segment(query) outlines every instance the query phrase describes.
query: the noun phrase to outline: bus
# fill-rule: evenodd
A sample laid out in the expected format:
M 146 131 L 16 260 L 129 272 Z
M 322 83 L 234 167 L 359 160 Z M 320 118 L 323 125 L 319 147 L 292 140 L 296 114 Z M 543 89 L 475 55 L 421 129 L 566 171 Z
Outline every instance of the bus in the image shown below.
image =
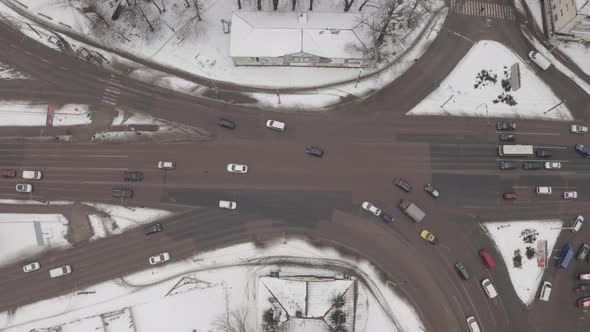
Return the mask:
M 567 268 L 570 262 L 574 255 L 574 249 L 572 244 L 570 241 L 565 247 L 562 252 L 562 253 L 558 262 L 559 267 L 564 269 L 568 269 Z
M 534 154 L 534 150 L 532 145 L 500 145 L 498 148 L 498 154 L 501 156 L 508 156 L 506 157 L 515 156 L 527 157 L 535 155 Z

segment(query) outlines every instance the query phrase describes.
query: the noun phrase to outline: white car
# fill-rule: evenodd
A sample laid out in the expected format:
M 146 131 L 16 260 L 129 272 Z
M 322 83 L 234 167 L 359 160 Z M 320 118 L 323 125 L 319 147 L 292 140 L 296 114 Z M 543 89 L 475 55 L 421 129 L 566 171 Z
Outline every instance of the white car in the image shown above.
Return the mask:
M 362 208 L 368 212 L 376 216 L 378 216 L 380 215 L 382 211 L 378 208 L 370 203 L 365 201 L 365 202 L 362 203 Z
M 239 164 L 233 164 L 233 163 L 227 165 L 227 171 L 233 173 L 239 173 L 244 174 L 242 173 L 247 173 L 248 168 L 247 165 Z
M 474 316 L 470 316 L 466 318 L 467 324 L 470 330 L 470 332 L 480 332 L 480 329 L 478 324 Z
M 580 134 L 584 134 L 588 132 L 588 128 L 587 126 L 577 125 L 571 125 L 570 127 L 570 131 L 573 133 Z
M 158 168 L 161 169 L 175 169 L 175 162 L 173 161 L 159 161 L 158 164 Z
M 267 127 L 274 130 L 281 131 L 281 132 L 285 130 L 285 123 L 273 120 L 268 120 L 266 123 L 266 127 Z
M 545 169 L 560 169 L 561 167 L 561 163 L 559 162 L 545 162 Z
M 158 255 L 152 256 L 149 259 L 149 263 L 152 265 L 154 265 L 162 263 L 168 261 L 170 258 L 170 256 L 168 252 L 165 252 Z
M 552 193 L 552 188 L 548 186 L 540 186 L 536 187 L 536 193 L 539 195 L 548 195 Z
M 219 206 L 220 208 L 229 209 L 233 210 L 236 209 L 237 205 L 237 203 L 232 201 L 220 200 L 219 202 Z
M 495 298 L 497 295 L 495 288 L 490 280 L 490 279 L 487 278 L 481 281 L 483 282 L 481 283 L 485 292 L 490 299 Z
M 33 262 L 29 264 L 23 266 L 23 271 L 26 273 L 34 271 L 41 269 L 39 268 L 41 267 L 39 262 Z
M 566 199 L 576 199 L 577 197 L 577 192 L 575 191 L 567 191 L 563 193 L 563 198 Z
M 17 192 L 26 193 L 31 193 L 33 189 L 32 185 L 30 184 L 17 184 L 16 186 L 16 190 Z

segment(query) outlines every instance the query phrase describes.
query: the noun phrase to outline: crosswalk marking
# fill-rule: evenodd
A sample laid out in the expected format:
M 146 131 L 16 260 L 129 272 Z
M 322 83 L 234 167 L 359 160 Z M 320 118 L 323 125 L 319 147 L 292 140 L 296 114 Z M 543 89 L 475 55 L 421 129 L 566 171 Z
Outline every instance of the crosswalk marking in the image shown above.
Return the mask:
M 119 82 L 115 77 L 111 77 L 111 78 L 107 83 L 107 87 L 105 87 L 102 98 L 102 102 L 110 105 L 115 106 L 117 102 L 118 97 L 121 92 L 119 88 L 121 86 Z
M 451 0 L 451 10 L 457 13 L 464 15 L 479 16 L 500 19 L 515 20 L 515 15 L 511 6 L 494 3 L 482 2 L 478 1 L 460 0 Z

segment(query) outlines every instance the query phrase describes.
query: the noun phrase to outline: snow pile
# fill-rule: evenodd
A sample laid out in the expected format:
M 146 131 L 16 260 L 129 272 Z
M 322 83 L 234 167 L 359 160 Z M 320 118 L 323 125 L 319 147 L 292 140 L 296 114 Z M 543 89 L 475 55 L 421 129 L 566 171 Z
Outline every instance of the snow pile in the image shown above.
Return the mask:
M 523 60 L 500 43 L 493 41 L 481 41 L 476 43 L 463 59 L 459 62 L 452 72 L 440 85 L 438 89 L 433 92 L 408 113 L 412 115 L 449 115 L 462 116 L 540 118 L 560 120 L 573 120 L 572 116 L 566 106 L 554 95 L 549 87 L 539 79 Z M 514 63 L 518 63 L 520 68 L 521 86 L 517 91 L 510 91 L 510 68 Z
M 8 79 L 12 80 L 19 79 L 30 79 L 30 77 L 20 72 L 8 65 L 4 63 L 0 62 L 0 79 Z
M 0 103 L 0 126 L 45 126 L 48 109 L 48 104 L 34 104 L 24 101 L 16 101 L 8 102 L 4 101 Z M 91 123 L 90 114 L 88 109 L 88 105 L 74 104 L 67 104 L 65 105 L 56 105 L 54 111 L 53 126 L 64 126 L 85 125 Z
M 585 74 L 590 75 L 590 61 L 587 59 L 590 59 L 590 48 L 583 44 L 577 43 L 560 43 L 557 48 L 576 63 L 576 64 Z
M 530 305 L 534 301 L 537 290 L 545 269 L 538 267 L 536 254 L 537 246 L 540 240 L 545 240 L 547 244 L 546 252 L 550 258 L 554 246 L 561 229 L 563 222 L 559 220 L 545 220 L 543 221 L 523 221 L 501 222 L 490 222 L 483 225 L 488 234 L 495 242 L 497 250 L 499 250 L 508 270 L 512 284 L 518 296 L 526 305 Z
M 92 240 L 108 236 L 114 234 L 120 234 L 126 230 L 158 220 L 172 215 L 171 212 L 163 210 L 139 207 L 127 207 L 115 205 L 96 203 L 90 203 L 86 202 L 85 204 L 93 207 L 105 213 L 106 215 L 91 214 L 88 216 L 94 232 Z

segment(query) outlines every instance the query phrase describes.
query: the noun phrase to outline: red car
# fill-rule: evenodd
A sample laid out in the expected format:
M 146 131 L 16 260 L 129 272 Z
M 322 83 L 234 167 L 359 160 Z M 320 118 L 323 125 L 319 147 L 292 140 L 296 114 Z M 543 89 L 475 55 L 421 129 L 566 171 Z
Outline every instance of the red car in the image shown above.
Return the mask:
M 495 265 L 495 263 L 493 257 L 488 253 L 486 249 L 483 249 L 479 251 L 479 254 L 483 261 L 485 265 L 489 268 L 493 268 Z
M 12 169 L 1 169 L 0 172 L 1 176 L 4 177 L 16 177 L 17 173 L 16 174 L 16 170 Z
M 588 298 L 583 298 L 578 301 L 578 303 L 579 307 L 584 308 L 590 308 L 590 297 L 586 297 Z
M 503 198 L 506 200 L 516 200 L 517 198 L 517 194 L 514 192 L 507 192 L 503 194 Z
M 577 280 L 582 281 L 590 281 L 590 273 L 578 273 L 577 276 Z

